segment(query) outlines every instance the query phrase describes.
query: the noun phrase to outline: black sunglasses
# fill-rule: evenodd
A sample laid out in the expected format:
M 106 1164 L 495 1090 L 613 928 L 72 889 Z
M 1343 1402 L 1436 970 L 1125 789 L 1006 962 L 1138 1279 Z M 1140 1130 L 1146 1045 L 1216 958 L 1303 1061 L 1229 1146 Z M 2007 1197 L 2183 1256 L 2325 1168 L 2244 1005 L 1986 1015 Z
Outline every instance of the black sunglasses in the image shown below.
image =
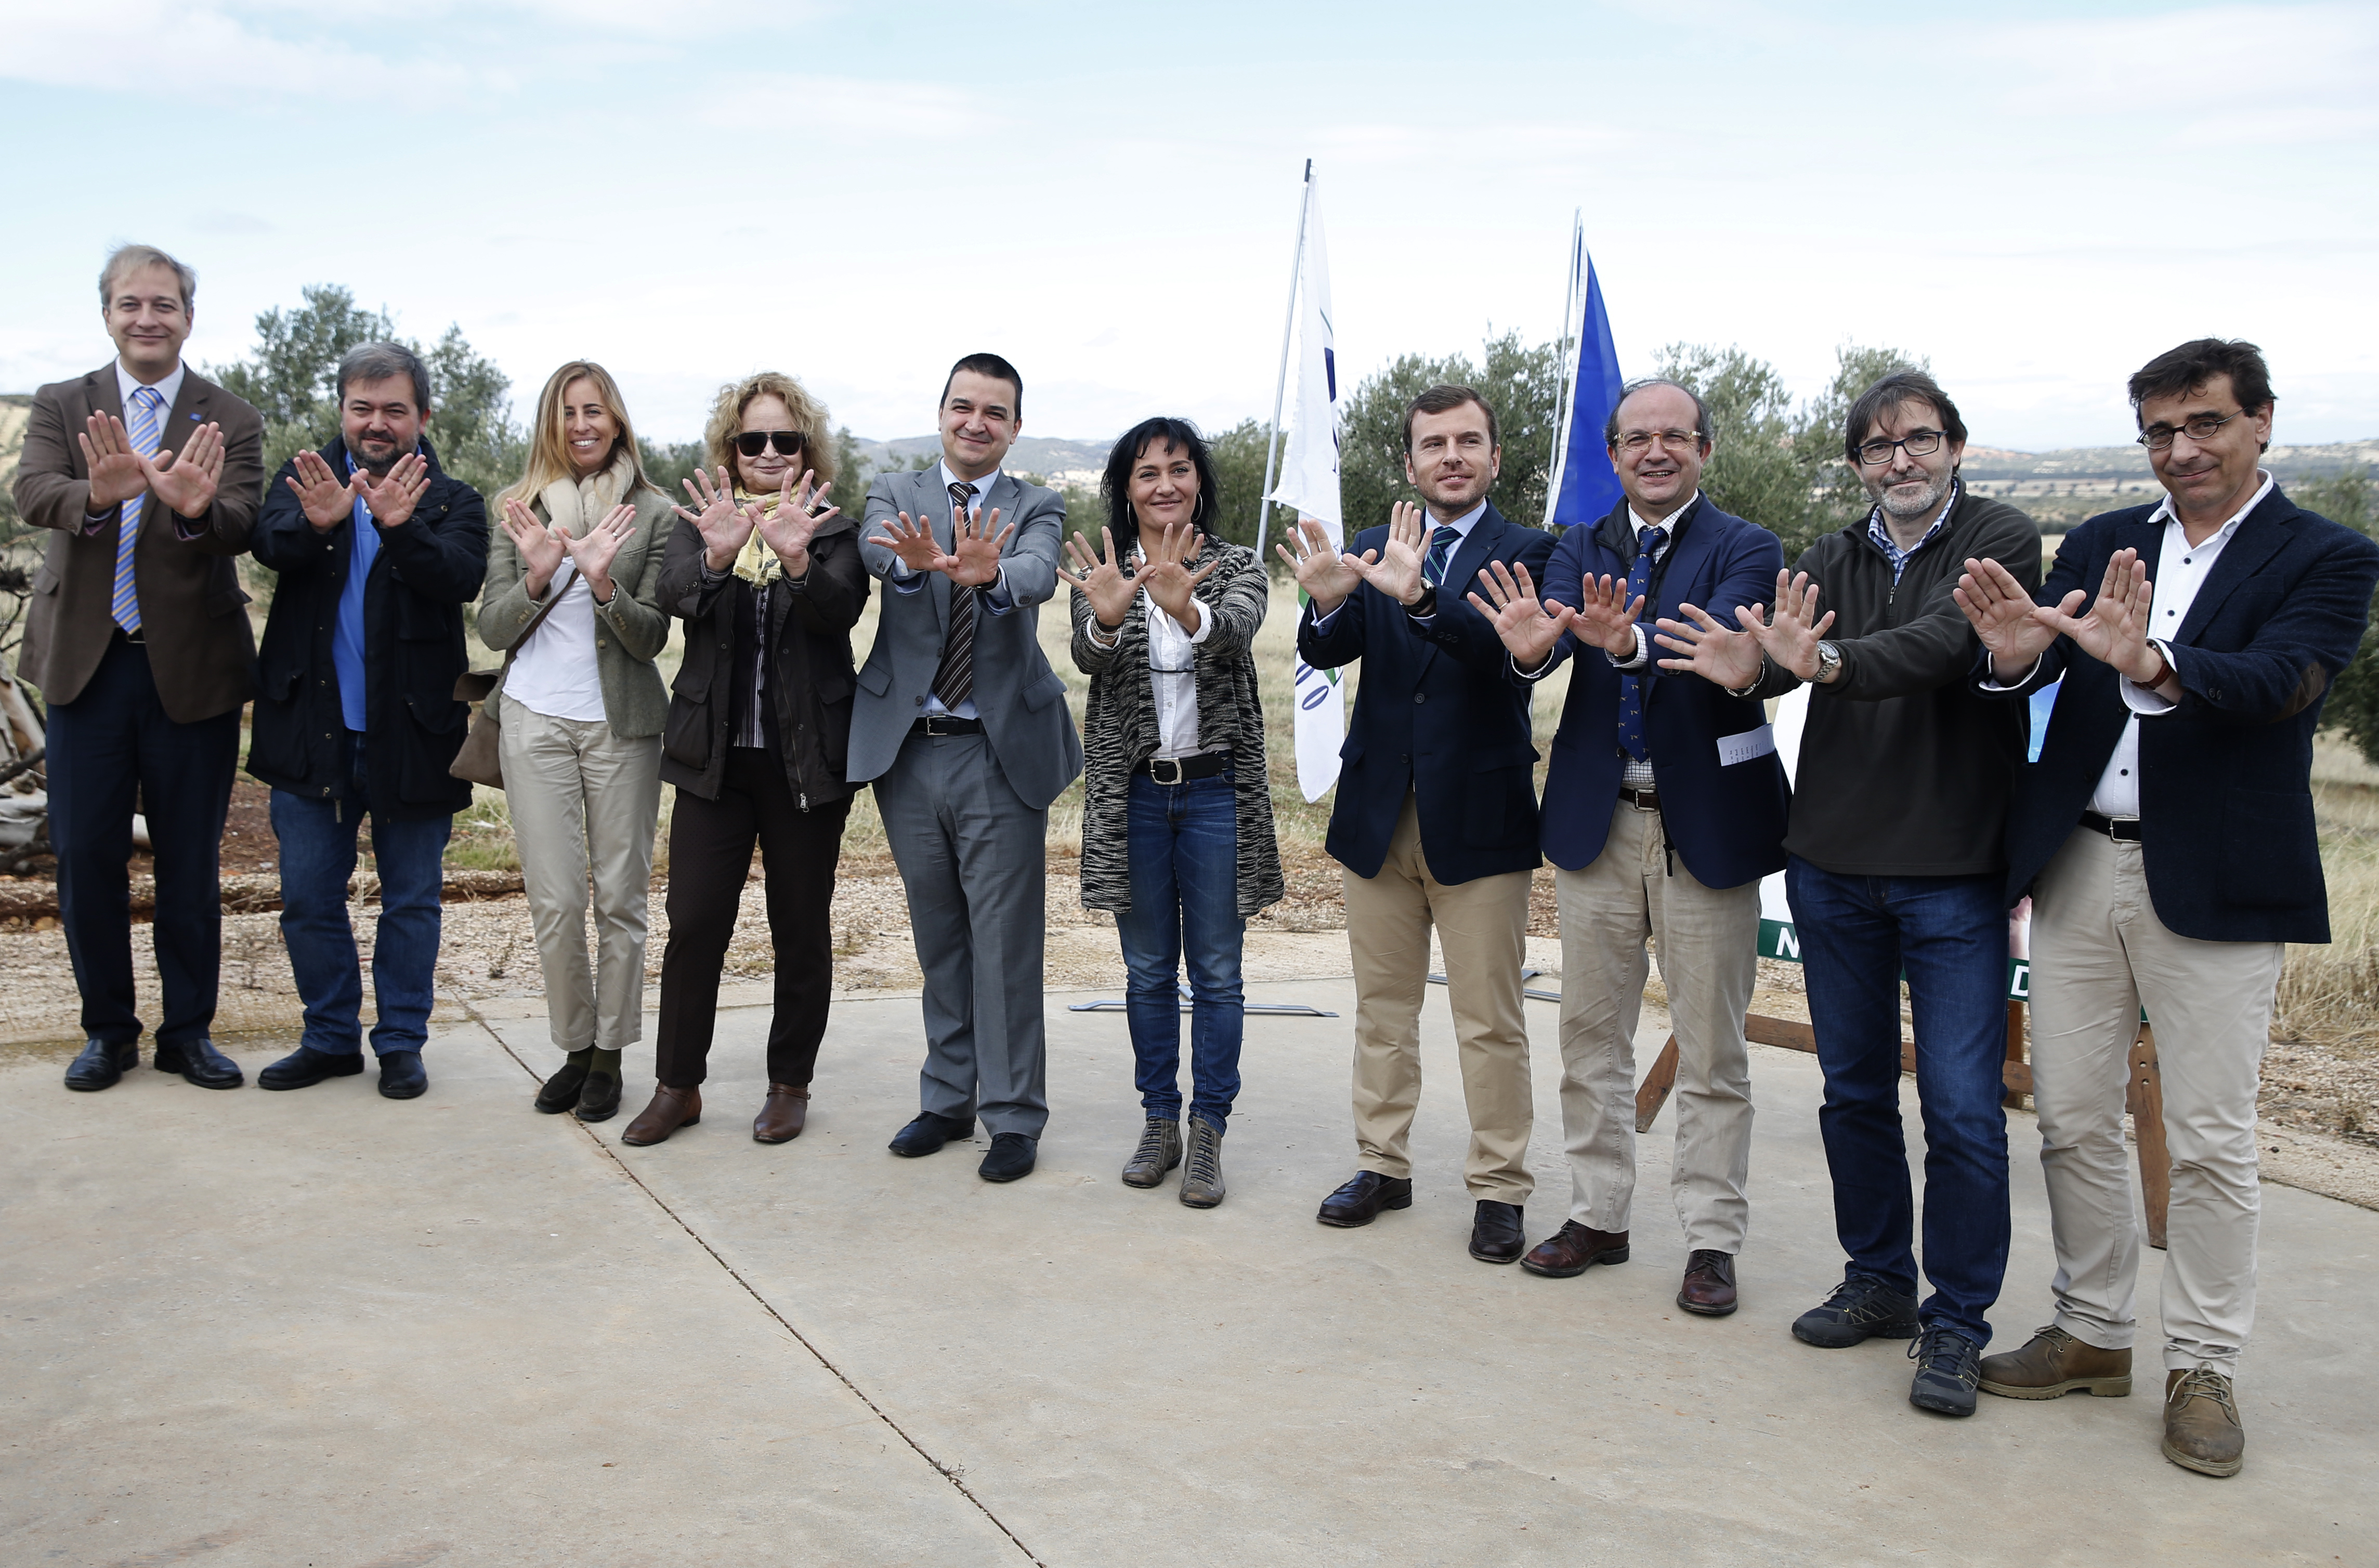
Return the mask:
M 789 457 L 796 455 L 803 449 L 805 439 L 803 432 L 795 430 L 744 431 L 734 438 L 734 445 L 742 456 L 757 458 L 772 444 L 779 454 Z

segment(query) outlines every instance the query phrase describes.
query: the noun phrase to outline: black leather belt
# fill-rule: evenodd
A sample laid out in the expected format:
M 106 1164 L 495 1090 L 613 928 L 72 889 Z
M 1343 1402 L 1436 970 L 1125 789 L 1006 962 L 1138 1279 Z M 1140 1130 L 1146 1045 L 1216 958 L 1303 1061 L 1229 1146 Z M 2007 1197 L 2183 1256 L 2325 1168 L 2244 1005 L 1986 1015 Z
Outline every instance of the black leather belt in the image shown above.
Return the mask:
M 1186 758 L 1165 759 L 1150 758 L 1138 765 L 1133 771 L 1149 776 L 1161 785 L 1174 785 L 1216 776 L 1229 769 L 1232 759 L 1228 752 L 1202 754 Z
M 134 645 L 145 645 L 145 629 L 136 630 L 127 630 L 118 623 L 114 628 L 114 639 Z
M 2094 811 L 2084 810 L 2080 816 L 2080 825 L 2119 841 L 2139 841 L 2141 838 L 2141 824 L 2137 818 L 2111 818 Z
M 1620 801 L 1633 805 L 1639 810 L 1659 811 L 1659 798 L 1656 790 L 1622 788 L 1619 792 Z
M 913 722 L 912 735 L 948 736 L 980 734 L 984 729 L 980 718 L 967 718 L 948 715 L 922 717 Z

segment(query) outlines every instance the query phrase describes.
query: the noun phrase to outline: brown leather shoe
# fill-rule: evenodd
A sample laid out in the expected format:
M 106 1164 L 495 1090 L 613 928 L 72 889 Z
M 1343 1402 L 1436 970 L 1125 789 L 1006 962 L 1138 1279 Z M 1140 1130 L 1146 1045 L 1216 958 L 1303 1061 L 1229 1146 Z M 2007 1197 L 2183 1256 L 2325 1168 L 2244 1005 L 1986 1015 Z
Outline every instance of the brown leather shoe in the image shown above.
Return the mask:
M 2168 1370 L 2166 1390 L 2164 1455 L 2177 1465 L 2223 1478 L 2237 1474 L 2242 1465 L 2244 1439 L 2229 1377 L 2206 1368 Z
M 1628 1232 L 1604 1233 L 1571 1220 L 1519 1260 L 1523 1270 L 1547 1277 L 1564 1278 L 1576 1276 L 1596 1263 L 1615 1264 L 1626 1261 L 1630 1254 Z
M 1730 1315 L 1738 1308 L 1733 1255 L 1712 1249 L 1691 1250 L 1677 1302 L 1685 1309 L 1699 1315 L 1719 1316 Z
M 761 1111 L 753 1125 L 753 1136 L 756 1141 L 768 1144 L 783 1143 L 798 1137 L 803 1128 L 810 1092 L 808 1085 L 792 1085 L 771 1082 Z
M 2110 1350 L 2090 1345 L 2052 1325 L 2036 1330 L 2033 1338 L 2017 1351 L 1983 1357 L 1978 1386 L 1982 1392 L 2004 1397 L 2037 1400 L 2054 1398 L 2077 1391 L 2102 1397 L 2127 1396 L 2131 1391 L 2131 1352 L 2129 1347 Z
M 641 1146 L 660 1143 L 681 1128 L 697 1124 L 701 1116 L 700 1089 L 658 1085 L 650 1103 L 622 1132 L 622 1142 Z

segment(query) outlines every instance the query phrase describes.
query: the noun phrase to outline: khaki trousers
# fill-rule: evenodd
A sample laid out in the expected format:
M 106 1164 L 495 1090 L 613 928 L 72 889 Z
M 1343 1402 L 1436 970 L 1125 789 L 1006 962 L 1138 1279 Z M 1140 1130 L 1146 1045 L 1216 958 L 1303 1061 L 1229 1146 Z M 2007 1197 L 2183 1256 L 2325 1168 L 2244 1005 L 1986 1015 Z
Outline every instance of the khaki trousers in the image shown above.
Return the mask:
M 640 1039 L 648 894 L 660 789 L 658 737 L 618 739 L 606 722 L 554 718 L 506 701 L 500 718 L 501 764 L 542 969 L 553 1044 L 566 1053 L 589 1046 L 616 1051 Z M 596 971 L 589 973 L 586 929 L 590 874 L 598 938 Z
M 1759 911 L 1757 882 L 1729 889 L 1707 888 L 1670 857 L 1660 814 L 1624 802 L 1616 805 L 1605 850 L 1583 871 L 1555 871 L 1564 968 L 1560 1028 L 1564 1128 L 1573 1178 L 1572 1220 L 1603 1232 L 1628 1231 L 1636 1176 L 1634 1039 L 1649 968 L 1646 939 L 1655 939 L 1679 1051 L 1672 1189 L 1688 1248 L 1739 1253 L 1748 1227 L 1747 1175 L 1754 1112 L 1744 1021 L 1755 983 Z
M 2141 846 L 2077 827 L 2036 882 L 2032 929 L 2032 1067 L 2057 1266 L 2053 1285 L 2057 1325 L 2084 1343 L 2111 1350 L 2133 1345 L 2139 1237 L 2122 1130 L 2130 1057 L 2143 1006 L 2154 1028 L 2171 1169 L 2161 1307 L 2167 1370 L 2204 1367 L 2233 1376 L 2253 1320 L 2260 1191 L 2255 1134 L 2256 1093 L 2284 947 L 2278 943 L 2212 942 L 2176 935 L 2156 915 L 2146 884 Z
M 1534 1188 L 1525 1161 L 1532 1128 L 1532 1092 L 1523 998 L 1529 874 L 1518 871 L 1446 886 L 1431 875 L 1422 851 L 1414 797 L 1407 793 L 1382 869 L 1374 878 L 1345 874 L 1344 891 L 1357 994 L 1353 1102 L 1360 1168 L 1400 1179 L 1411 1176 L 1407 1139 L 1420 1092 L 1419 1015 L 1427 984 L 1432 924 L 1443 947 L 1471 1135 L 1465 1168 L 1466 1185 L 1473 1198 L 1523 1204 Z

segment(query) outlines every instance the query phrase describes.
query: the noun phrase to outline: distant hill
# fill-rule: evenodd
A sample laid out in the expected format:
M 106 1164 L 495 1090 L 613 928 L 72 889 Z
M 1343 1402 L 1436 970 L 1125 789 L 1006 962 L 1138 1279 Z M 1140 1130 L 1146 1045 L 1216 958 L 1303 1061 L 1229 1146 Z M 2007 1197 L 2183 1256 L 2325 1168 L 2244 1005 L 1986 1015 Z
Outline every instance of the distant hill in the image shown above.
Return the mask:
M 2009 501 L 2054 532 L 2100 512 L 2144 502 L 2161 493 L 2144 448 L 2132 442 L 2122 446 L 2060 450 L 2037 453 L 1968 445 L 1960 474 L 1975 493 Z M 2275 445 L 2264 457 L 2264 464 L 2284 486 L 2357 466 L 2379 466 L 2379 439 L 2315 445 Z

